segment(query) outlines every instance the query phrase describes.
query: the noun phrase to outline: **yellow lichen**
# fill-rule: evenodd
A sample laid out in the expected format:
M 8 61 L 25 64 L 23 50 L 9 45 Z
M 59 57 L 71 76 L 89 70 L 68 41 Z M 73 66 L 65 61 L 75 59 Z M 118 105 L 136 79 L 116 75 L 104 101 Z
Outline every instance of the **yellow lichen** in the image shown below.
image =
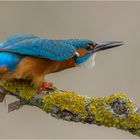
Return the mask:
M 20 93 L 18 94 L 19 96 L 20 97 L 27 100 L 31 99 L 36 93 L 36 89 L 32 86 L 30 85 L 30 81 L 18 80 L 11 81 L 7 81 L 3 80 L 4 81 L 0 81 L 0 85 L 3 86 L 4 86 L 4 87 L 7 91 L 14 92 L 18 91 Z
M 114 94 L 108 97 L 98 98 L 97 99 L 93 98 L 92 102 L 89 106 L 89 109 L 95 117 L 96 120 L 101 122 L 104 125 L 110 127 L 110 126 L 119 127 L 123 127 L 125 129 L 131 128 L 136 129 L 140 128 L 140 115 L 139 115 L 136 113 L 134 113 L 136 108 L 135 104 L 131 103 L 133 102 L 127 98 L 126 94 L 122 93 L 116 93 L 118 94 Z M 128 116 L 124 114 L 122 115 L 116 115 L 113 111 L 109 105 L 110 104 L 116 99 L 118 99 L 122 101 L 127 105 L 127 109 L 129 112 Z
M 127 96 L 126 94 L 121 92 L 122 93 L 115 93 L 108 97 L 105 97 L 105 99 L 108 104 L 113 102 L 114 99 L 118 99 L 122 101 L 126 104 L 129 109 L 129 113 L 131 113 L 135 112 L 136 106 Z
M 45 110 L 50 110 L 54 107 L 59 107 L 62 111 L 64 110 L 68 110 L 74 113 L 78 114 L 83 117 L 85 117 L 87 115 L 87 111 L 86 113 L 84 106 L 85 108 L 84 102 L 85 104 L 85 98 L 73 92 L 65 91 L 66 92 L 62 91 L 64 92 L 58 91 L 54 91 L 56 92 L 50 93 L 46 96 L 43 99 L 44 106 L 43 104 L 43 106 Z

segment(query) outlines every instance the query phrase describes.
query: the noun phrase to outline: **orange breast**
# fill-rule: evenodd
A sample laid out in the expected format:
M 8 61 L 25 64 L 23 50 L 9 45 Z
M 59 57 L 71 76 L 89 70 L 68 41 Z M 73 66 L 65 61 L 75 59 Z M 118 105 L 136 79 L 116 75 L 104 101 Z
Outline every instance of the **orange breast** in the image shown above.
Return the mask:
M 71 68 L 76 66 L 75 64 L 75 60 L 73 58 L 67 59 L 69 60 L 57 61 L 51 60 L 43 58 L 34 57 L 30 56 L 27 56 L 23 58 L 18 65 L 15 70 L 9 73 L 7 72 L 0 74 L 0 78 L 3 78 L 8 80 L 15 79 L 30 79 L 34 85 L 39 86 L 43 81 L 45 75 L 47 74 L 56 72 L 61 71 L 65 69 Z

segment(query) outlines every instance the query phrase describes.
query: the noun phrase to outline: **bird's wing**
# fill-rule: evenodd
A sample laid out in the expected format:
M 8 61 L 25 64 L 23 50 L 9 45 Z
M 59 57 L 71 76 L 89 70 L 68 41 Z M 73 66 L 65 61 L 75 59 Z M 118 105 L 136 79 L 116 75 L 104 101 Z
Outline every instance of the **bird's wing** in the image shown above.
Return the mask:
M 68 44 L 64 44 L 60 42 L 52 40 L 42 39 L 38 37 L 32 35 L 26 34 L 17 34 L 19 35 L 14 35 L 9 37 L 4 41 L 1 43 L 0 44 L 0 51 L 3 51 L 16 53 L 24 55 L 37 56 L 37 57 L 48 58 L 52 60 L 65 60 L 74 56 L 75 54 L 75 47 L 72 47 L 74 46 Z
M 11 35 L 5 39 L 2 43 L 5 44 L 3 46 L 9 45 L 14 43 L 18 43 L 19 42 L 27 39 L 38 38 L 38 37 L 31 34 L 14 34 L 16 35 Z M 2 47 L 1 45 L 0 49 Z

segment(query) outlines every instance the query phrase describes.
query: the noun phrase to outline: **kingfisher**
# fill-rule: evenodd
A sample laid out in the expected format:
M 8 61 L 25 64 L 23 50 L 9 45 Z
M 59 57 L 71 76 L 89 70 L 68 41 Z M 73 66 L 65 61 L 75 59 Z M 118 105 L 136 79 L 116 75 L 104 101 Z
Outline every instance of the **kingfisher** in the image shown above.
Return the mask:
M 30 80 L 33 85 L 34 86 L 38 88 L 36 89 L 50 88 L 54 85 L 50 82 L 44 82 L 44 79 L 45 75 L 56 72 L 66 69 L 78 66 L 82 64 L 86 65 L 89 67 L 93 67 L 94 65 L 94 57 L 96 53 L 96 52 L 116 47 L 123 45 L 123 41 L 108 41 L 96 42 L 91 40 L 85 39 L 74 39 L 56 40 L 43 38 L 30 34 L 14 34 L 16 35 L 11 35 L 1 42 L 0 43 L 0 79 L 10 80 L 17 79 L 26 79 Z

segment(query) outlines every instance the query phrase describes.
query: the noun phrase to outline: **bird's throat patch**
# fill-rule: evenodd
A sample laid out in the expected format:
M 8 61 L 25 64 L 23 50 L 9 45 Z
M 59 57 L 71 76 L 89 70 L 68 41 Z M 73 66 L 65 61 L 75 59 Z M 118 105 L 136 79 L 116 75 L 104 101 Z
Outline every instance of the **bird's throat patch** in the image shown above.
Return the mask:
M 79 65 L 83 67 L 85 67 L 89 69 L 94 68 L 95 64 L 95 54 L 93 55 L 88 59 L 84 62 L 80 64 Z

